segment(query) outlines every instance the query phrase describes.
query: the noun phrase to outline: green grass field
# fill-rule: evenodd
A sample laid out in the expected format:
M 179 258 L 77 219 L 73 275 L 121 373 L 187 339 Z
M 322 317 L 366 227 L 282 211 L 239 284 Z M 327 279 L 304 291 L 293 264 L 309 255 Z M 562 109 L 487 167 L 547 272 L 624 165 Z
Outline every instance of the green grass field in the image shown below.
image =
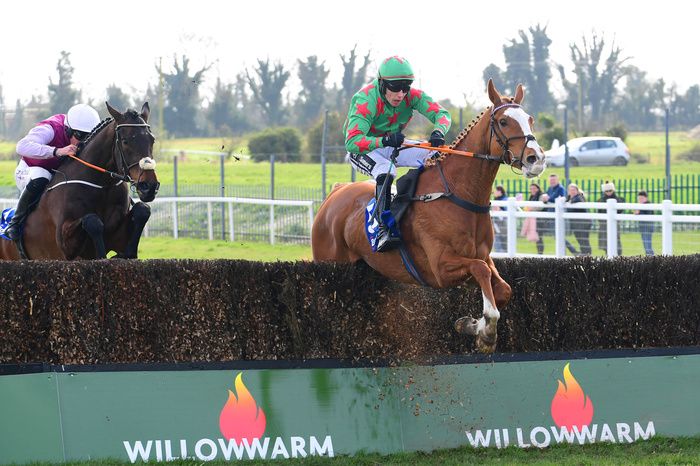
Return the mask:
M 628 444 L 596 443 L 582 446 L 562 444 L 543 449 L 532 448 L 522 449 L 511 447 L 504 449 L 475 449 L 468 447 L 440 450 L 429 453 L 403 453 L 383 456 L 376 454 L 359 454 L 353 457 L 342 456 L 331 458 L 311 457 L 303 458 L 244 462 L 250 465 L 276 464 L 289 465 L 375 466 L 392 465 L 434 465 L 457 466 L 477 464 L 488 465 L 603 465 L 664 465 L 668 464 L 689 465 L 700 465 L 700 438 L 670 438 L 656 437 L 649 440 Z M 166 464 L 180 466 L 208 465 L 219 466 L 232 464 L 224 461 L 214 461 L 205 463 L 193 460 L 177 460 Z M 124 465 L 132 463 L 111 460 L 92 461 L 65 463 L 72 466 L 101 465 Z M 49 463 L 31 463 L 36 466 L 44 465 Z
M 150 237 L 141 239 L 139 246 L 139 259 L 238 259 L 269 262 L 282 261 L 311 260 L 311 249 L 309 245 L 280 244 L 271 245 L 266 243 L 248 242 L 231 242 L 219 240 L 206 240 L 186 238 L 175 239 L 163 237 Z

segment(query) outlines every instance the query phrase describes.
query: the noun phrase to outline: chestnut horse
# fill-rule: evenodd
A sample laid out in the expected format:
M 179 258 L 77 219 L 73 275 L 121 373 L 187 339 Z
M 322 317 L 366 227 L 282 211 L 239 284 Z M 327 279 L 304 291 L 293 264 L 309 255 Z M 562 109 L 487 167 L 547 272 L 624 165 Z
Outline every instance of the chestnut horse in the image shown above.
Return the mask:
M 423 281 L 431 287 L 453 287 L 464 283 L 472 277 L 481 289 L 483 298 L 483 316 L 478 320 L 464 316 L 454 323 L 458 333 L 477 335 L 476 347 L 483 352 L 494 352 L 496 343 L 499 310 L 509 302 L 512 289 L 500 276 L 490 256 L 494 238 L 494 233 L 488 209 L 492 186 L 501 162 L 519 169 L 529 178 L 540 175 L 545 168 L 544 153 L 536 141 L 532 129 L 533 119 L 520 106 L 525 93 L 519 84 L 514 98 L 503 97 L 496 89 L 493 82 L 488 82 L 488 96 L 493 105 L 483 112 L 458 135 L 450 148 L 476 153 L 474 157 L 440 154 L 431 166 L 427 166 L 419 178 L 413 203 L 401 220 L 400 227 L 403 243 Z M 356 262 L 362 260 L 386 277 L 406 283 L 417 283 L 405 267 L 398 251 L 372 253 L 364 228 L 367 203 L 375 196 L 374 183 L 365 181 L 337 185 L 318 210 L 312 229 L 312 247 L 314 261 Z
M 36 208 L 27 218 L 20 247 L 28 259 L 94 259 L 105 258 L 108 251 L 115 251 L 120 258 L 136 258 L 141 233 L 150 215 L 150 208 L 145 202 L 153 201 L 159 188 L 152 152 L 155 139 L 147 123 L 150 111 L 147 102 L 143 105 L 140 114 L 131 109 L 122 114 L 107 103 L 107 109 L 112 117 L 102 121 L 78 147 L 77 159 L 66 157 L 56 170 Z M 2 239 L 0 243 L 0 259 L 21 259 L 18 249 L 12 241 Z M 134 185 L 141 201 L 131 206 L 129 185 Z

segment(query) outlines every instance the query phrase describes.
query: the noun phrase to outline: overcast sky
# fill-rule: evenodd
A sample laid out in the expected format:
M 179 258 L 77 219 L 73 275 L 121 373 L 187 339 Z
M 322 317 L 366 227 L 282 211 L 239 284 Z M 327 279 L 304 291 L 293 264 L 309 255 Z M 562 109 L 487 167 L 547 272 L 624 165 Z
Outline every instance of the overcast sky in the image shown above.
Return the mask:
M 648 72 L 648 77 L 676 83 L 681 91 L 700 82 L 700 53 L 696 50 L 700 4 L 677 0 L 658 2 L 618 2 L 609 0 L 565 1 L 557 0 L 535 1 L 511 0 L 485 1 L 347 0 L 343 2 L 329 0 L 185 1 L 123 0 L 104 1 L 73 0 L 69 2 L 37 0 L 31 1 L 11 0 L 2 4 L 3 20 L 0 29 L 0 82 L 7 107 L 13 108 L 16 98 L 26 102 L 32 94 L 46 96 L 49 77 L 57 81 L 56 64 L 62 50 L 70 52 L 76 86 L 84 90 L 84 97 L 103 101 L 106 87 L 113 82 L 130 93 L 143 91 L 158 79 L 154 66 L 161 56 L 166 70 L 172 63 L 173 54 L 187 54 L 194 69 L 212 63 L 201 91 L 206 96 L 218 77 L 231 83 L 239 71 L 254 66 L 258 57 L 282 61 L 291 71 L 296 82 L 296 60 L 317 54 L 331 70 L 330 82 L 339 82 L 342 70 L 339 54 L 347 54 L 356 43 L 361 56 L 370 51 L 373 59 L 369 74 L 374 76 L 379 58 L 397 54 L 409 59 L 418 75 L 418 85 L 435 98 L 451 98 L 457 105 L 466 99 L 479 105 L 486 102 L 481 72 L 491 62 L 504 66 L 502 46 L 521 30 L 541 23 L 553 42 L 550 48 L 551 60 L 571 68 L 568 45 L 595 31 L 621 47 L 629 62 Z

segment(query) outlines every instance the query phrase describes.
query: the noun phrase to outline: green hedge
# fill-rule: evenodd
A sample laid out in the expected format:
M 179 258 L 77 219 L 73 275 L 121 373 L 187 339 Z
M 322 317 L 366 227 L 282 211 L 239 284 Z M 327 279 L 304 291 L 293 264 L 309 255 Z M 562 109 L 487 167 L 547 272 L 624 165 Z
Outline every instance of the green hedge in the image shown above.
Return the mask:
M 471 287 L 437 290 L 399 284 L 385 279 L 363 265 L 231 261 L 173 260 L 133 261 L 107 260 L 87 262 L 0 262 L 0 282 L 6 295 L 0 303 L 0 363 L 39 362 L 68 364 L 122 362 L 169 362 L 328 358 L 419 358 L 432 355 L 462 354 L 473 350 L 473 340 L 454 333 L 453 320 L 465 314 L 481 316 L 481 292 Z M 511 303 L 500 312 L 498 352 L 523 352 L 700 345 L 700 280 L 700 256 L 551 260 L 525 259 L 496 261 L 498 268 L 515 291 Z

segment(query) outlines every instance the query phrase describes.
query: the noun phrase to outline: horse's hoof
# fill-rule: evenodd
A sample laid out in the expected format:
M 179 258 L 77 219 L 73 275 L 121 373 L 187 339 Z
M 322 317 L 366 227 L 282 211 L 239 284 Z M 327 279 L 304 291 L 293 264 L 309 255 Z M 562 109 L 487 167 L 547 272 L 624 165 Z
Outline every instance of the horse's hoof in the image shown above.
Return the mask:
M 477 335 L 478 329 L 478 320 L 471 317 L 461 317 L 455 321 L 454 326 L 456 331 L 461 334 L 474 336 Z
M 485 354 L 490 354 L 494 352 L 496 348 L 496 342 L 497 338 L 494 334 L 493 338 L 489 338 L 482 335 L 479 335 L 476 340 L 475 344 L 478 351 Z

